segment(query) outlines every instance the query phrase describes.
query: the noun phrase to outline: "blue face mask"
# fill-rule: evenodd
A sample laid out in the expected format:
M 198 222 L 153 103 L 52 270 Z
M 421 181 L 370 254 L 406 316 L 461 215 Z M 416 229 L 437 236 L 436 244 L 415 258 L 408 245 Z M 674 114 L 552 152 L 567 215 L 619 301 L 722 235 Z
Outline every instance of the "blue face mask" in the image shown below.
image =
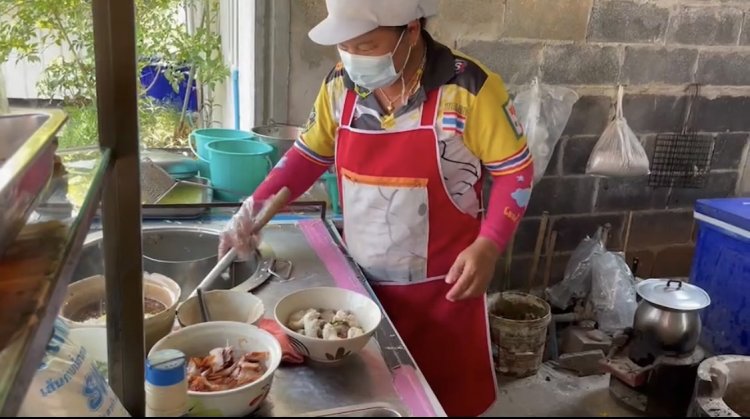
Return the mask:
M 403 38 L 405 31 L 403 31 L 393 51 L 381 56 L 373 56 L 355 55 L 339 49 L 339 53 L 341 57 L 342 63 L 352 81 L 357 85 L 362 87 L 370 91 L 391 85 L 401 76 L 403 69 L 397 71 L 393 62 L 393 54 L 398 48 Z M 408 62 L 411 51 L 411 45 L 410 47 L 404 65 Z

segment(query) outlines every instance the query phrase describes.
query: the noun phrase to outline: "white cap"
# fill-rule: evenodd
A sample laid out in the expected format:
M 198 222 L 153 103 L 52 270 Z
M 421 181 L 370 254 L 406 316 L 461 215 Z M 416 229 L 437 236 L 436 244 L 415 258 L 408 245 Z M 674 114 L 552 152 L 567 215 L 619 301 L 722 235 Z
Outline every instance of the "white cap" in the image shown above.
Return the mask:
M 373 30 L 381 26 L 403 26 L 414 20 L 424 17 L 430 17 L 437 14 L 438 0 L 326 0 L 328 16 L 308 33 L 312 41 L 322 45 L 333 45 L 350 40 Z

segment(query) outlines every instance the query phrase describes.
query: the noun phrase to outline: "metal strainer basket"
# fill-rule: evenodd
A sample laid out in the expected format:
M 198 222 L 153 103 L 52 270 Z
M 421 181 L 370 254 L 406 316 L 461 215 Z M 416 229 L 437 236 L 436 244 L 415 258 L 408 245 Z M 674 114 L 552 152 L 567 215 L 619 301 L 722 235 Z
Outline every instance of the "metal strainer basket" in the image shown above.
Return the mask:
M 215 187 L 201 183 L 175 179 L 161 167 L 148 158 L 141 159 L 141 196 L 142 204 L 156 204 L 166 196 L 179 184 L 183 184 L 227 192 L 240 196 L 244 201 L 246 194 L 242 192 Z

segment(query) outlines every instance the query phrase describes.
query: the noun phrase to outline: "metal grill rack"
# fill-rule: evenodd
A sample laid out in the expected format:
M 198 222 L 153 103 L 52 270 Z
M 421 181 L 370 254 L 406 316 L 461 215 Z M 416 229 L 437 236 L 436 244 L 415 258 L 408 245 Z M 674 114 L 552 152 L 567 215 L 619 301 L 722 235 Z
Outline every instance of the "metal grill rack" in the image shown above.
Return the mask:
M 705 186 L 709 175 L 714 151 L 715 142 L 713 136 L 693 132 L 693 108 L 701 86 L 694 84 L 687 88 L 693 91 L 687 102 L 683 123 L 683 129 L 681 134 L 659 134 L 656 138 L 649 179 L 649 185 L 653 187 L 692 188 L 701 188 Z
M 663 134 L 657 136 L 652 161 L 649 185 L 653 187 L 698 188 L 704 187 L 708 178 L 714 149 L 714 138 L 708 135 L 688 134 Z

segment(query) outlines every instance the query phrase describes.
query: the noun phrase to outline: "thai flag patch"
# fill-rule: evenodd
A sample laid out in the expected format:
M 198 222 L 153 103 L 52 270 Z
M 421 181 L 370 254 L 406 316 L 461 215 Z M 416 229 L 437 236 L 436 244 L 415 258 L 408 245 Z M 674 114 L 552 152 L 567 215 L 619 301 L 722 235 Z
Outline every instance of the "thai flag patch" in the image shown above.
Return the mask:
M 462 115 L 456 112 L 444 112 L 442 122 L 442 126 L 444 131 L 451 132 L 458 134 L 463 134 L 464 129 L 466 120 L 465 116 Z
M 506 103 L 503 108 L 506 116 L 518 140 L 524 135 L 524 128 L 522 124 L 519 119 L 516 109 L 511 99 L 509 99 Z

